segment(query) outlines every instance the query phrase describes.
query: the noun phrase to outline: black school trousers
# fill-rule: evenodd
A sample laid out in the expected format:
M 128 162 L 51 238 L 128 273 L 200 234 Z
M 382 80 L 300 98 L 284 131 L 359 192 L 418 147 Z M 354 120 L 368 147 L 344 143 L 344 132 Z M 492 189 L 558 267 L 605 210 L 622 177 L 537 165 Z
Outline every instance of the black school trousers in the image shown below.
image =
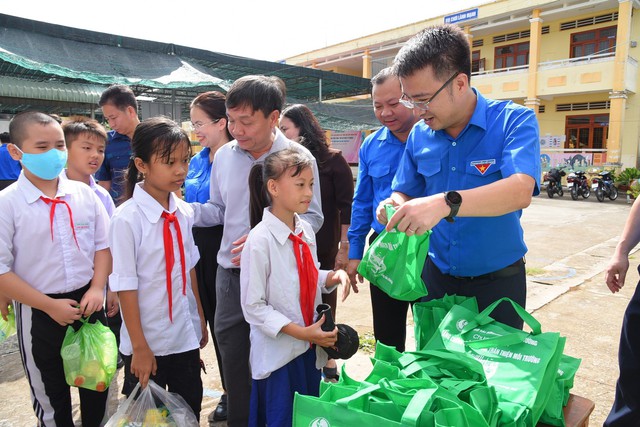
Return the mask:
M 16 303 L 16 314 L 17 336 L 23 365 L 30 387 L 33 407 L 40 426 L 74 427 L 70 387 L 66 382 L 60 351 L 68 326 L 61 326 L 44 312 L 24 304 Z M 98 392 L 78 387 L 81 417 L 83 427 L 99 427 L 105 412 L 108 392 Z M 89 285 L 68 293 L 48 295 L 56 299 L 71 299 L 80 302 Z M 97 319 L 106 325 L 105 311 L 101 310 L 90 317 L 89 322 L 94 323 Z M 77 320 L 72 326 L 77 330 L 83 324 Z

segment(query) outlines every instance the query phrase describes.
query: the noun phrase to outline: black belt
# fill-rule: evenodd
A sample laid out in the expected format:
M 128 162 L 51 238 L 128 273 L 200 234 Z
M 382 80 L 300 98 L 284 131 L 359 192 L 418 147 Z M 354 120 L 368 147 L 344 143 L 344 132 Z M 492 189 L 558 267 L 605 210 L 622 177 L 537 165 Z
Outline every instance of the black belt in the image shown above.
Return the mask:
M 512 264 L 499 270 L 481 275 L 477 276 L 457 276 L 451 275 L 452 278 L 459 280 L 494 280 L 494 279 L 510 277 L 520 272 L 525 263 L 524 258 L 521 258 Z

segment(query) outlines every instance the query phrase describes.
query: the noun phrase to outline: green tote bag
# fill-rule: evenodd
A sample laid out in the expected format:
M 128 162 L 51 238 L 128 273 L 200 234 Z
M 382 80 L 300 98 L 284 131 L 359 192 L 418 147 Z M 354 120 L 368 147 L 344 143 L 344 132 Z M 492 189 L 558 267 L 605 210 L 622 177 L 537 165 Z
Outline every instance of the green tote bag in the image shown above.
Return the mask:
M 421 275 L 427 257 L 431 229 L 424 234 L 409 236 L 395 229 L 390 232 L 383 230 L 366 251 L 358 267 L 358 273 L 391 297 L 398 300 L 413 301 L 427 295 L 427 291 Z M 392 216 L 396 209 L 387 204 L 386 209 L 388 219 Z
M 542 332 L 539 322 L 523 308 L 508 298 L 502 298 L 491 305 L 479 314 L 458 305 L 453 307 L 439 326 L 438 331 L 426 345 L 427 350 L 445 350 L 467 354 L 482 363 L 488 384 L 495 388 L 502 414 L 499 424 L 525 425 L 531 427 L 535 426 L 546 407 L 556 380 L 565 341 L 558 333 Z M 498 322 L 490 317 L 491 312 L 503 301 L 510 302 L 524 322 L 532 329 L 531 333 L 516 329 Z
M 416 341 L 416 349 L 420 351 L 437 331 L 439 325 L 451 308 L 455 305 L 461 305 L 474 312 L 478 312 L 477 302 L 475 297 L 470 297 L 447 294 L 442 298 L 424 302 L 415 303 L 413 306 L 414 328 L 414 333 Z

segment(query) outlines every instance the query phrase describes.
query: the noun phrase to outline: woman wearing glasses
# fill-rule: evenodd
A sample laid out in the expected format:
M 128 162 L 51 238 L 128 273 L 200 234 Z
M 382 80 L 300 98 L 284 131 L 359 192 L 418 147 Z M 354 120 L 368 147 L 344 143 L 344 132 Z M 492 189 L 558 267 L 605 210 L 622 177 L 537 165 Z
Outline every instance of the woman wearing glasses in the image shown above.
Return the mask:
M 185 201 L 190 202 L 206 203 L 209 198 L 210 178 L 213 159 L 217 150 L 232 139 L 227 127 L 227 120 L 225 104 L 226 98 L 224 94 L 216 91 L 201 93 L 191 102 L 190 113 L 192 129 L 203 149 L 191 159 L 185 185 Z M 205 316 L 212 335 L 219 371 L 224 392 L 217 407 L 209 416 L 209 422 L 227 420 L 227 399 L 225 381 L 222 371 L 221 356 L 216 338 L 214 334 L 214 320 L 216 305 L 216 288 L 217 254 L 220 248 L 223 230 L 223 225 L 211 227 L 193 227 L 194 239 L 200 253 L 200 260 L 196 266 L 196 271 L 200 296 Z

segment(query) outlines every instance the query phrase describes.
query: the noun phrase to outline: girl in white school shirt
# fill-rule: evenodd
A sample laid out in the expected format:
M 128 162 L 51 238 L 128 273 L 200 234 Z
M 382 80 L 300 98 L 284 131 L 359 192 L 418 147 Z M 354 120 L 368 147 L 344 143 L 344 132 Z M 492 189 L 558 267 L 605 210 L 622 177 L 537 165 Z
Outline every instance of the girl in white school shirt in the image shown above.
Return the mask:
M 251 171 L 249 179 L 251 204 L 250 211 L 252 229 L 242 250 L 240 276 L 242 309 L 246 320 L 250 325 L 252 385 L 249 426 L 291 426 L 294 392 L 318 396 L 321 375 L 319 370 L 326 364 L 327 354 L 320 348 L 334 346 L 337 336 L 337 329 L 327 333 L 320 329 L 325 317 L 314 323 L 315 307 L 322 302 L 321 292 L 331 291 L 338 284 L 344 285 L 342 301 L 348 296 L 350 289 L 348 275 L 343 270 L 331 271 L 317 269 L 315 235 L 310 225 L 297 215 L 308 210 L 313 194 L 313 176 L 310 159 L 298 151 L 287 149 L 268 155 L 263 164 L 256 164 Z
M 186 176 L 191 153 L 191 146 L 187 134 L 174 122 L 168 119 L 157 117 L 142 121 L 136 128 L 132 141 L 132 156 L 125 177 L 125 201 L 116 211 L 111 221 L 110 233 L 110 245 L 113 257 L 113 271 L 109 278 L 111 289 L 118 292 L 124 322 L 121 332 L 120 350 L 124 357 L 126 370 L 134 374 L 144 388 L 150 378 L 160 385 L 182 396 L 199 418 L 203 388 L 200 373 L 200 350 L 206 344 L 208 335 L 199 297 L 194 267 L 200 256 L 192 238 L 193 210 L 173 193 L 182 186 Z M 129 396 L 135 384 L 125 381 L 122 392 Z

